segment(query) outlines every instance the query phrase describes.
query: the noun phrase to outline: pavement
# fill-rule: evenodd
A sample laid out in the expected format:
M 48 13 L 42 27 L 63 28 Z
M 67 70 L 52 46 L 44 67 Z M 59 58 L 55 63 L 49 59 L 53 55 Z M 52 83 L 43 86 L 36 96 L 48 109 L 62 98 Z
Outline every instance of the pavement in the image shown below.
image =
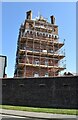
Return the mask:
M 74 115 L 68 115 L 62 114 L 58 114 L 44 113 L 34 112 L 22 111 L 14 110 L 0 109 L 0 114 L 5 115 L 12 115 L 22 117 L 34 118 L 34 119 L 38 118 L 36 119 L 41 119 L 50 120 L 48 119 L 52 120 L 56 119 L 57 120 L 78 120 L 78 116 Z

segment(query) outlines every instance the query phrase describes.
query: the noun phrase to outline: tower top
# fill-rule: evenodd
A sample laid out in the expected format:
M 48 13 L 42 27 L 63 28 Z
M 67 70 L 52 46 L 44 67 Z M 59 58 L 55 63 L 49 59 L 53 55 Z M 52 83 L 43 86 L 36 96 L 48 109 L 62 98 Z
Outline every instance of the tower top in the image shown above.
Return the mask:
M 31 11 L 27 11 L 26 14 L 26 19 L 32 20 L 32 11 L 30 10 Z
M 51 20 L 51 24 L 55 24 L 55 18 L 52 14 L 52 16 L 50 16 Z

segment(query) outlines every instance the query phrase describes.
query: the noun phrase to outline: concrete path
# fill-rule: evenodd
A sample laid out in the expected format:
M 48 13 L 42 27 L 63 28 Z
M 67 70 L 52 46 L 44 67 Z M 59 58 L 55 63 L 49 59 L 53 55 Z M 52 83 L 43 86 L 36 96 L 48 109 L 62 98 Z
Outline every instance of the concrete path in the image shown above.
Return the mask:
M 78 116 L 74 115 L 70 115 L 58 114 L 44 113 L 32 112 L 22 111 L 12 110 L 0 109 L 0 114 L 11 115 L 23 117 L 35 118 L 46 119 L 47 120 L 52 119 L 50 120 L 54 119 L 58 119 L 57 120 L 59 119 L 64 120 L 78 120 Z

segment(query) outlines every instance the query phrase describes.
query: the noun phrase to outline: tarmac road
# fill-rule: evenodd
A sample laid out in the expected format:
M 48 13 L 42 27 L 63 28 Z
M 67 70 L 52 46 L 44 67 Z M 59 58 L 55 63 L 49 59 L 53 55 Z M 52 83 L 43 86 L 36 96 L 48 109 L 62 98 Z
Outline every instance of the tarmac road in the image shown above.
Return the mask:
M 28 118 L 28 117 L 19 117 L 19 116 L 12 116 L 12 115 L 2 115 L 1 113 L 0 116 L 2 116 L 2 119 L 1 120 L 49 120 L 50 119 Z M 51 120 L 64 120 L 64 119 L 51 119 Z M 65 119 L 65 120 L 67 120 Z M 72 120 L 74 120 L 72 119 Z
M 35 118 L 37 119 L 34 118 L 22 117 L 9 115 L 4 115 L 0 114 L 0 116 L 3 118 L 0 120 L 41 120 L 43 119 L 39 119 Z
M 12 110 L 0 109 L 0 116 L 2 116 L 2 120 L 78 120 L 78 116 L 73 115 L 69 115 L 57 114 L 43 113 L 32 112 L 22 111 Z
M 9 115 L 4 115 L 0 114 L 0 116 L 3 118 L 0 120 L 50 120 L 48 119 L 40 119 L 34 118 L 22 117 Z M 62 119 L 58 118 L 60 119 L 50 119 L 53 120 L 77 120 L 72 118 L 70 119 Z

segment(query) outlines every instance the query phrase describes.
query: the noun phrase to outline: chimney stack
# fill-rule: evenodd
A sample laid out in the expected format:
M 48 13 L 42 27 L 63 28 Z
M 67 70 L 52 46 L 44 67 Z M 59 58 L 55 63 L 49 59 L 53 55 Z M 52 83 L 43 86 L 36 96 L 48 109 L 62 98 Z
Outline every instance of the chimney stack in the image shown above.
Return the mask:
M 27 12 L 26 13 L 27 16 L 26 19 L 32 20 L 32 11 L 31 10 Z
M 54 16 L 50 16 L 51 20 L 51 24 L 55 24 L 55 17 Z

